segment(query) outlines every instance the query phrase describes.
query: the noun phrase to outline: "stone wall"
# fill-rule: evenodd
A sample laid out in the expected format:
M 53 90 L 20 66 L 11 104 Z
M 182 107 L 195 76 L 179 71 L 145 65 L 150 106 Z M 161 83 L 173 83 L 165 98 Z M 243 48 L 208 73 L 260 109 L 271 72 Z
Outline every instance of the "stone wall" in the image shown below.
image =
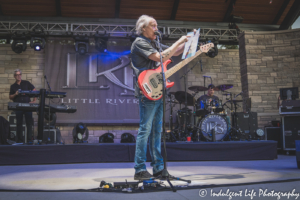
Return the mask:
M 7 44 L 1 44 L 0 47 L 0 97 L 1 95 L 0 104 L 0 115 L 7 119 L 7 117 L 11 112 L 7 110 L 7 104 L 10 100 L 9 99 L 9 95 L 10 85 L 14 83 L 15 81 L 13 73 L 14 73 L 14 70 L 18 68 L 22 70 L 22 79 L 30 81 L 37 89 L 44 88 L 43 80 L 45 61 L 44 51 L 35 51 L 28 46 L 26 51 L 21 53 L 22 54 L 17 54 L 11 50 L 11 45 Z M 35 121 L 37 121 L 37 116 L 35 112 L 33 115 Z M 35 132 L 37 132 L 37 127 L 35 127 Z
M 12 112 L 7 110 L 7 103 L 9 100 L 8 96 L 10 85 L 14 83 L 13 71 L 17 68 L 21 69 L 23 72 L 22 79 L 30 81 L 36 88 L 38 90 L 45 87 L 44 82 L 45 52 L 43 50 L 39 52 L 35 51 L 28 46 L 26 51 L 20 54 L 14 53 L 11 49 L 11 45 L 7 44 L 2 44 L 0 47 L 0 93 L 1 97 L 0 102 L 0 115 L 6 118 Z M 203 75 L 212 76 L 214 85 L 227 84 L 233 84 L 234 88 L 227 90 L 236 94 L 241 91 L 241 86 L 239 66 L 239 54 L 238 50 L 219 50 L 219 54 L 214 58 L 210 58 L 204 55 L 201 55 L 203 67 L 203 71 L 201 72 L 199 63 L 188 75 L 188 87 L 194 85 L 203 86 Z M 122 133 L 127 132 L 131 133 L 136 136 L 137 134 L 138 126 L 88 126 L 89 132 L 89 143 L 98 143 L 99 137 L 100 136 L 105 133 L 110 132 L 114 134 L 116 143 L 120 142 L 121 136 Z M 73 143 L 72 136 L 73 125 L 61 126 L 59 128 L 61 132 L 64 143 Z M 37 136 L 37 116 L 34 112 L 35 130 L 34 135 Z M 221 92 L 216 92 L 217 96 L 225 101 L 225 96 L 222 96 Z M 187 66 L 192 67 L 198 60 L 196 59 Z M 183 89 L 183 84 L 180 84 L 177 88 Z M 195 97 L 197 98 L 204 94 L 201 92 Z M 210 82 L 208 79 L 206 85 Z M 176 113 L 174 113 L 175 118 Z
M 212 77 L 212 81 L 215 86 L 225 84 L 232 84 L 234 87 L 226 91 L 236 94 L 241 93 L 241 78 L 240 74 L 239 55 L 239 49 L 220 49 L 218 54 L 215 58 L 211 58 L 203 54 L 200 55 L 202 59 L 203 69 L 202 73 L 199 67 L 195 67 L 195 69 L 189 73 L 188 78 L 188 87 L 191 86 L 198 85 L 202 86 L 204 81 L 203 75 L 210 76 Z M 217 96 L 225 102 L 226 100 L 224 93 L 220 91 L 216 91 L 215 94 Z M 196 59 L 190 63 L 188 67 L 192 67 L 198 60 Z M 206 86 L 210 84 L 210 80 L 206 78 Z M 196 96 L 196 99 L 204 94 L 201 92 Z M 240 99 L 240 97 L 236 99 Z
M 292 30 L 268 32 L 247 32 L 243 33 L 239 36 L 240 48 L 241 80 L 243 89 L 245 92 L 245 97 L 250 97 L 252 100 L 252 111 L 258 112 L 258 122 L 260 127 L 262 128 L 267 125 L 269 125 L 271 120 L 279 120 L 279 115 L 277 105 L 277 101 L 279 94 L 279 88 L 295 87 L 299 87 L 300 83 L 300 68 L 299 64 L 300 58 L 300 29 Z

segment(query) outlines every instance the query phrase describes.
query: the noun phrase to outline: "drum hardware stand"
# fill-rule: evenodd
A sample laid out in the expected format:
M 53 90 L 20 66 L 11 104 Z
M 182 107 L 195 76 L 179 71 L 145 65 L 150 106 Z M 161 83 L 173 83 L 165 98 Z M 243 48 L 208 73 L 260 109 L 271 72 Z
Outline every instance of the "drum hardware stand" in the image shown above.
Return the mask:
M 205 88 L 205 82 L 206 78 L 210 78 L 211 82 L 212 85 L 212 78 L 211 77 L 203 76 L 204 78 L 204 85 L 203 85 Z M 204 96 L 205 95 L 205 91 L 203 91 Z
M 173 94 L 168 94 L 169 98 L 170 111 L 169 122 L 169 131 L 170 129 L 168 140 L 171 141 L 172 141 L 174 140 L 171 140 L 171 135 L 173 139 L 175 139 L 174 141 L 176 141 L 176 137 L 175 136 L 172 131 L 173 131 L 173 110 L 172 99 L 171 95 Z
M 184 181 L 190 183 L 192 182 L 190 180 L 186 180 L 171 176 L 168 171 L 167 168 L 167 158 L 166 143 L 166 139 L 165 134 L 166 136 L 165 125 L 165 104 L 166 82 L 165 74 L 163 66 L 162 55 L 161 53 L 162 51 L 161 45 L 159 39 L 160 36 L 157 35 L 157 41 L 159 48 L 160 60 L 162 72 L 161 71 L 163 82 L 163 125 L 162 123 L 163 128 L 162 132 L 163 132 L 164 153 L 164 168 L 162 171 L 161 175 L 155 179 L 165 180 L 169 183 L 170 187 L 174 193 L 175 192 L 178 191 L 175 189 L 170 181 L 170 179 L 174 179 Z M 187 95 L 186 97 L 186 102 L 187 100 Z
M 245 139 L 246 137 L 245 133 L 239 129 L 237 129 L 237 114 L 236 116 L 237 110 L 237 105 L 238 107 L 237 103 L 232 103 L 234 102 L 232 100 L 231 102 L 232 106 L 234 104 L 234 111 L 232 115 L 232 125 L 231 129 L 233 130 L 231 130 L 232 136 L 234 133 L 234 136 L 231 137 L 235 140 L 241 140 L 241 136 L 244 136 Z M 233 123 L 234 121 L 234 125 L 233 127 Z M 232 93 L 231 96 L 232 98 Z M 227 104 L 226 106 L 228 107 Z
M 172 131 L 173 129 L 173 110 L 172 101 L 171 94 L 168 94 L 169 98 L 170 111 L 169 122 L 169 130 Z
M 187 112 L 187 81 L 186 77 L 189 72 L 198 64 L 200 60 L 198 60 L 194 65 L 193 67 L 192 67 L 183 74 L 180 78 L 180 79 L 184 78 L 185 95 L 185 104 L 186 112 L 184 116 L 184 133 L 185 135 L 189 134 L 187 132 L 187 118 L 186 120 Z M 199 55 L 200 59 L 202 58 Z M 186 67 L 185 69 L 187 69 Z M 194 101 L 193 103 L 195 103 Z

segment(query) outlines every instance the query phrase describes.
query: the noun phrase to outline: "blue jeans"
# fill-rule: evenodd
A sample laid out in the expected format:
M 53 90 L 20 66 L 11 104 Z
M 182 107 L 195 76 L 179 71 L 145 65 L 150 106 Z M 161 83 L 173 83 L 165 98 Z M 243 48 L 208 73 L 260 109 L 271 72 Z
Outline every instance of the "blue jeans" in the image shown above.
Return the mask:
M 163 104 L 162 99 L 154 101 L 147 99 L 144 95 L 140 95 L 139 99 L 140 117 L 140 125 L 138 133 L 136 142 L 135 163 L 135 172 L 138 173 L 142 171 L 146 171 L 146 167 L 145 163 L 146 161 L 147 145 L 147 141 L 149 137 L 149 145 L 150 153 L 152 160 L 151 165 L 153 168 L 153 174 L 162 171 L 164 167 L 163 158 L 161 154 L 161 140 L 162 124 L 163 108 Z
M 19 111 L 15 111 L 16 115 L 17 131 L 16 138 L 16 142 L 22 142 L 24 143 L 26 141 L 23 141 L 23 133 L 22 135 L 23 129 L 23 115 L 25 115 L 25 118 L 27 130 L 27 141 L 31 141 L 32 139 L 32 129 L 33 123 L 32 112 Z M 24 138 L 25 140 L 25 137 Z

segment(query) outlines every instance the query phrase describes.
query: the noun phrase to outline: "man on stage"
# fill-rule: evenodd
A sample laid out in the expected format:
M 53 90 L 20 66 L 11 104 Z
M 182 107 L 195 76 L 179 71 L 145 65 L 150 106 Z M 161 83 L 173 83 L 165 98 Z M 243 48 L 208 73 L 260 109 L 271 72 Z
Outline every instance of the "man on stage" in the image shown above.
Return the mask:
M 214 90 L 215 86 L 213 84 L 209 84 L 211 85 L 208 85 L 208 90 L 207 94 L 203 95 L 199 98 L 197 100 L 197 105 L 201 106 L 199 105 L 201 105 L 200 101 L 206 102 L 206 100 L 209 100 L 209 104 L 212 101 L 219 102 L 219 98 L 218 97 L 214 95 Z
M 162 126 L 163 106 L 162 97 L 160 100 L 154 101 L 147 99 L 139 90 L 138 86 L 136 86 L 136 95 L 139 99 L 140 117 L 140 125 L 136 141 L 135 164 L 135 171 L 134 180 L 143 180 L 159 176 L 164 168 L 163 158 L 161 154 L 161 136 Z M 152 17 L 143 14 L 138 20 L 136 24 L 136 29 L 138 36 L 132 45 L 131 52 L 132 66 L 137 76 L 143 71 L 149 69 L 154 69 L 159 66 L 158 62 L 160 62 L 160 55 L 155 41 L 156 37 L 155 32 L 158 31 L 156 20 Z M 178 56 L 184 51 L 184 45 L 188 40 L 188 36 L 183 36 L 170 47 L 162 45 L 163 53 L 162 51 L 163 63 L 173 56 Z M 147 171 L 145 163 L 146 161 L 147 143 L 149 137 L 149 144 L 150 154 L 152 158 L 151 166 L 153 167 L 153 176 Z
M 36 90 L 34 86 L 28 81 L 22 80 L 21 75 L 22 77 L 22 72 L 19 68 L 14 71 L 14 77 L 16 81 L 15 83 L 11 85 L 9 99 L 13 101 L 13 102 L 24 103 L 35 103 L 36 99 L 35 97 L 33 101 L 29 100 L 31 99 L 26 95 L 20 95 L 18 92 L 19 89 L 24 90 Z M 17 128 L 16 141 L 18 143 L 24 143 L 22 133 L 23 115 L 25 115 L 26 124 L 27 130 L 27 140 L 30 141 L 32 140 L 32 127 L 33 125 L 32 112 L 20 111 L 15 111 L 16 115 Z

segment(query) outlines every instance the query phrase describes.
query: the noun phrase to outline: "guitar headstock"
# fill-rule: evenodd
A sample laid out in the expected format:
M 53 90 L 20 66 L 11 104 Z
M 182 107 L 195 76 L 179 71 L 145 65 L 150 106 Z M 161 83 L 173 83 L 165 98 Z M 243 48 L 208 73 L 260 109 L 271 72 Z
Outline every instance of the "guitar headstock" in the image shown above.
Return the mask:
M 200 47 L 201 52 L 207 53 L 210 49 L 214 47 L 214 44 L 213 43 L 209 43 L 201 46 Z

